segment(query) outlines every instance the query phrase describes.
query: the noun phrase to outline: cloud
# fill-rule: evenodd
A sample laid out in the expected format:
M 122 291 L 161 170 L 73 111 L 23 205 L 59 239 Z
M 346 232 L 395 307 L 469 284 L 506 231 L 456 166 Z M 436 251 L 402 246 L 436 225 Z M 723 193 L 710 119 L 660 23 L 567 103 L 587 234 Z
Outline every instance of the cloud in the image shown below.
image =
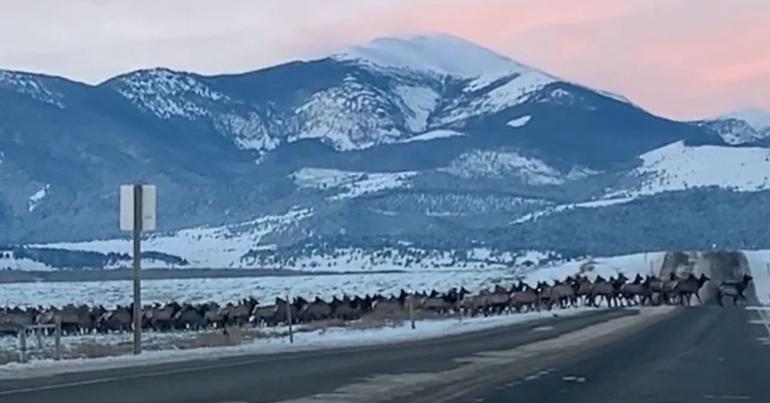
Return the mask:
M 212 74 L 250 70 L 291 60 L 322 57 L 347 46 L 382 36 L 434 31 L 451 33 L 477 42 L 523 62 L 577 82 L 621 93 L 656 113 L 683 118 L 693 118 L 751 105 L 770 109 L 770 29 L 765 21 L 770 13 L 770 2 L 763 0 L 537 0 L 337 0 L 328 3 L 315 0 L 225 0 L 216 2 L 189 0 L 36 0 L 7 0 L 0 16 L 0 37 L 11 39 L 0 41 L 0 67 L 51 73 L 94 82 L 137 68 L 160 66 Z

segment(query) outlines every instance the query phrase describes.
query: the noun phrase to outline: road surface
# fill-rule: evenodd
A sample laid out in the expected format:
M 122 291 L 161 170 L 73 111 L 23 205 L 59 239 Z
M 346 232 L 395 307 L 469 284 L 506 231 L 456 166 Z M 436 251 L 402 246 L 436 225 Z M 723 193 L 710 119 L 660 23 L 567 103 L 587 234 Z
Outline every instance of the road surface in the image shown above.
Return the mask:
M 629 311 L 598 312 L 578 317 L 556 318 L 446 338 L 384 346 L 198 361 L 62 375 L 46 378 L 0 381 L 0 402 L 162 403 L 179 402 L 201 403 L 278 401 L 313 402 L 375 401 L 424 402 L 452 401 L 465 402 L 672 402 L 735 401 L 770 402 L 770 349 L 755 340 L 765 332 L 764 327 L 748 324 L 749 314 L 739 309 L 706 308 L 681 309 L 656 316 L 631 315 Z
M 653 402 L 669 403 L 720 402 L 770 402 L 770 346 L 762 344 L 757 338 L 768 337 L 765 327 L 748 322 L 758 318 L 757 314 L 742 309 L 710 307 L 693 308 L 655 325 L 619 343 L 599 348 L 588 357 L 555 369 L 552 373 L 533 379 L 513 378 L 468 395 L 461 400 L 474 402 L 539 403 L 563 402 L 576 403 L 617 402 L 630 403 Z

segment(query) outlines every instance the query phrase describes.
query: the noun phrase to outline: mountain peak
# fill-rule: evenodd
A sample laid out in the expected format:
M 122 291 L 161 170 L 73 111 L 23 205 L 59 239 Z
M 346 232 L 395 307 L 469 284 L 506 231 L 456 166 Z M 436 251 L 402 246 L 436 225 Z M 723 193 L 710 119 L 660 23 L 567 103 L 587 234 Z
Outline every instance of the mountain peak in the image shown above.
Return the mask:
M 722 116 L 721 118 L 725 118 L 738 119 L 743 121 L 750 125 L 754 130 L 762 130 L 770 128 L 770 113 L 764 110 L 752 108 L 754 109 L 746 109 L 733 112 Z
M 468 78 L 492 75 L 499 76 L 534 70 L 533 69 L 474 43 L 452 35 L 441 33 L 435 33 L 398 37 L 387 37 L 375 39 L 365 44 L 354 46 L 343 52 L 332 56 L 339 60 L 354 60 L 385 68 L 405 68 L 417 71 Z

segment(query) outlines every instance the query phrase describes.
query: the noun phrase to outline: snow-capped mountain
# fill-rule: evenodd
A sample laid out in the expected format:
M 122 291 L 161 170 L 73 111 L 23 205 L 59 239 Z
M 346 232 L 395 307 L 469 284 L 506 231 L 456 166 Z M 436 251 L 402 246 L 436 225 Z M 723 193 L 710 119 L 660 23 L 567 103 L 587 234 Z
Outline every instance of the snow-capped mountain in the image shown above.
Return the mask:
M 736 111 L 723 116 L 722 118 L 729 118 L 741 120 L 745 122 L 755 129 L 759 131 L 770 128 L 770 112 L 758 109 L 746 109 L 744 110 Z
M 435 34 L 403 37 L 379 38 L 365 44 L 356 46 L 332 56 L 336 59 L 346 61 L 350 60 L 368 64 L 381 68 L 399 71 L 409 70 L 421 74 L 477 79 L 482 78 L 493 80 L 506 75 L 527 73 L 535 70 L 485 48 L 448 34 L 439 33 Z
M 121 238 L 116 225 L 117 188 L 119 184 L 139 181 L 155 183 L 159 189 L 159 221 L 166 240 L 158 243 L 160 251 L 177 257 L 184 240 L 202 233 L 223 250 L 231 261 L 263 247 L 296 249 L 309 242 L 332 242 L 370 247 L 379 242 L 422 242 L 427 249 L 447 246 L 458 240 L 486 243 L 495 228 L 505 228 L 519 217 L 559 205 L 590 203 L 606 207 L 602 200 L 615 191 L 644 199 L 664 192 L 714 184 L 759 190 L 754 177 L 715 176 L 700 167 L 732 150 L 712 127 L 666 119 L 647 112 L 622 97 L 570 82 L 447 34 L 378 39 L 317 60 L 292 62 L 243 74 L 209 76 L 160 68 L 129 72 L 93 86 L 55 77 L 0 70 L 0 244 L 44 244 Z M 295 211 L 312 211 L 280 231 L 261 232 L 260 218 L 282 217 Z M 765 169 L 759 148 L 744 156 L 735 154 L 729 169 Z M 648 179 L 655 174 L 679 185 L 650 188 Z M 537 247 L 545 235 L 533 236 L 524 249 L 554 250 Z M 696 181 L 686 172 L 695 164 L 706 179 Z M 197 252 L 184 254 L 195 262 Z
M 724 115 L 714 119 L 696 122 L 698 125 L 712 129 L 722 137 L 726 143 L 734 145 L 761 142 L 766 139 L 770 139 L 770 113 L 760 110 L 752 109 L 734 112 Z

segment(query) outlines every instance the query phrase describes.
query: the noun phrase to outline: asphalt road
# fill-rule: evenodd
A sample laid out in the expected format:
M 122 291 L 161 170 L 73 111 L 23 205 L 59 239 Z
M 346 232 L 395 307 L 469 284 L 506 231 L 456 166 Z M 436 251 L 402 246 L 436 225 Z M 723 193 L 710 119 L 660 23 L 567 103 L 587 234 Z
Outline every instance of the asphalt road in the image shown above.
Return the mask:
M 766 336 L 764 327 L 747 323 L 751 314 L 741 309 L 705 307 L 679 310 L 643 325 L 628 325 L 642 316 L 630 316 L 628 311 L 599 312 L 580 317 L 558 318 L 439 339 L 385 346 L 199 361 L 85 373 L 76 373 L 44 378 L 0 382 L 0 403 L 68 402 L 121 403 L 185 402 L 196 403 L 281 401 L 288 400 L 322 402 L 363 401 L 435 402 L 444 401 L 473 402 L 579 403 L 610 402 L 770 402 L 770 346 L 761 346 L 756 337 Z M 623 326 L 606 334 L 590 335 L 595 329 L 610 329 L 614 322 Z
M 179 363 L 68 374 L 42 378 L 0 381 L 0 403 L 66 402 L 89 403 L 162 403 L 183 402 L 187 403 L 250 402 L 276 401 L 299 398 L 332 391 L 378 374 L 398 374 L 409 379 L 412 374 L 419 374 L 446 371 L 461 366 L 457 359 L 482 351 L 509 348 L 546 338 L 554 337 L 615 318 L 630 315 L 627 311 L 597 312 L 575 317 L 554 318 L 478 332 L 429 340 L 384 346 L 303 352 L 268 356 L 251 356 L 214 360 L 201 360 Z M 339 401 L 335 397 L 327 401 Z
M 668 403 L 713 402 L 770 402 L 770 345 L 763 345 L 757 338 L 768 336 L 764 326 L 748 323 L 758 315 L 742 309 L 710 307 L 694 308 L 654 325 L 616 344 L 605 346 L 594 351 L 589 356 L 558 368 L 548 374 L 532 379 L 518 377 L 507 379 L 466 396 L 459 400 L 476 402 L 537 403 L 565 402 L 574 403 L 618 402 L 627 403 L 655 402 Z

